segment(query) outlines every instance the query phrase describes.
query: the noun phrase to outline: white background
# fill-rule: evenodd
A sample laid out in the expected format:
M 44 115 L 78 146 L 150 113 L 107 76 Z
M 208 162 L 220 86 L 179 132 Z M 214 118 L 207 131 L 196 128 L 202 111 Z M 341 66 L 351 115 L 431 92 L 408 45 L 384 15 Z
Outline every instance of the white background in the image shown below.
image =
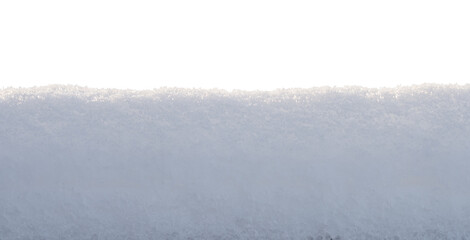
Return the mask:
M 178 0 L 157 1 L 87 0 L 76 1 L 60 0 L 55 1 L 1 0 L 0 5 L 0 87 L 13 86 L 36 86 L 56 83 L 88 86 L 143 89 L 164 86 L 238 89 L 270 89 L 286 87 L 308 87 L 326 85 L 360 85 L 374 87 L 416 84 L 425 82 L 465 84 L 470 82 L 470 1 L 397 0 L 391 1 L 377 0 L 339 1 L 213 0 L 188 1 Z

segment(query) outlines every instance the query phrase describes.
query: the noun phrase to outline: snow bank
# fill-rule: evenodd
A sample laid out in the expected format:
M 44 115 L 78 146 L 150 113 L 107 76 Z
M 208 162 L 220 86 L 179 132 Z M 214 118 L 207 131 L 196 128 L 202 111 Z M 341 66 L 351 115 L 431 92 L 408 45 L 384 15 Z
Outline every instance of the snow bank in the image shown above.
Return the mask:
M 344 239 L 470 239 L 470 86 L 423 85 L 419 86 L 385 89 L 371 89 L 358 87 L 298 89 L 257 92 L 163 88 L 150 91 L 101 90 L 70 86 L 56 86 L 0 90 L 0 239 L 298 239 L 315 239 L 327 235 Z

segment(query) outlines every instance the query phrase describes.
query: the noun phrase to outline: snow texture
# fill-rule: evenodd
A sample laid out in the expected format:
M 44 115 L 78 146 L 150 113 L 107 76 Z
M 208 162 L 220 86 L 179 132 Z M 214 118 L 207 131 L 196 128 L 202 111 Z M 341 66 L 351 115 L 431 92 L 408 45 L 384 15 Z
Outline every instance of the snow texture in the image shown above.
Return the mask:
M 355 87 L 337 88 L 288 89 L 272 91 L 234 91 L 164 88 L 146 91 L 118 90 L 103 90 L 61 85 L 35 88 L 7 88 L 0 91 L 0 240 L 25 239 L 111 239 L 374 239 L 470 239 L 470 85 L 426 85 L 380 89 Z

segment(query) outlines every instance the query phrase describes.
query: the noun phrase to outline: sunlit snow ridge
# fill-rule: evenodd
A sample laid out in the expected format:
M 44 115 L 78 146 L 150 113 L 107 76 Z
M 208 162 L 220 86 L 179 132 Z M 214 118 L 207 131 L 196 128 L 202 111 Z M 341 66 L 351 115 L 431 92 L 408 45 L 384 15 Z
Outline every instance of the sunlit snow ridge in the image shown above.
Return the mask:
M 74 86 L 53 86 L 34 88 L 6 88 L 0 91 L 0 240 L 34 239 L 273 239 L 470 239 L 470 85 L 422 85 L 412 87 L 374 89 L 361 87 L 296 89 L 269 91 L 234 91 L 164 88 L 145 91 L 92 89 Z

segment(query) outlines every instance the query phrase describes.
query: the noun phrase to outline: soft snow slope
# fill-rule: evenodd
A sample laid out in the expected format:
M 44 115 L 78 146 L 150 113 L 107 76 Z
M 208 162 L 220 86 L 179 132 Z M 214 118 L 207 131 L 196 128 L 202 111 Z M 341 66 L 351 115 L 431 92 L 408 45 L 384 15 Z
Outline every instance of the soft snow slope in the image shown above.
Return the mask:
M 0 239 L 111 239 L 309 239 L 327 235 L 347 239 L 470 239 L 470 86 L 425 85 L 392 89 L 340 88 L 292 89 L 267 92 L 229 92 L 217 90 L 162 89 L 147 91 L 101 90 L 69 86 L 0 90 Z

